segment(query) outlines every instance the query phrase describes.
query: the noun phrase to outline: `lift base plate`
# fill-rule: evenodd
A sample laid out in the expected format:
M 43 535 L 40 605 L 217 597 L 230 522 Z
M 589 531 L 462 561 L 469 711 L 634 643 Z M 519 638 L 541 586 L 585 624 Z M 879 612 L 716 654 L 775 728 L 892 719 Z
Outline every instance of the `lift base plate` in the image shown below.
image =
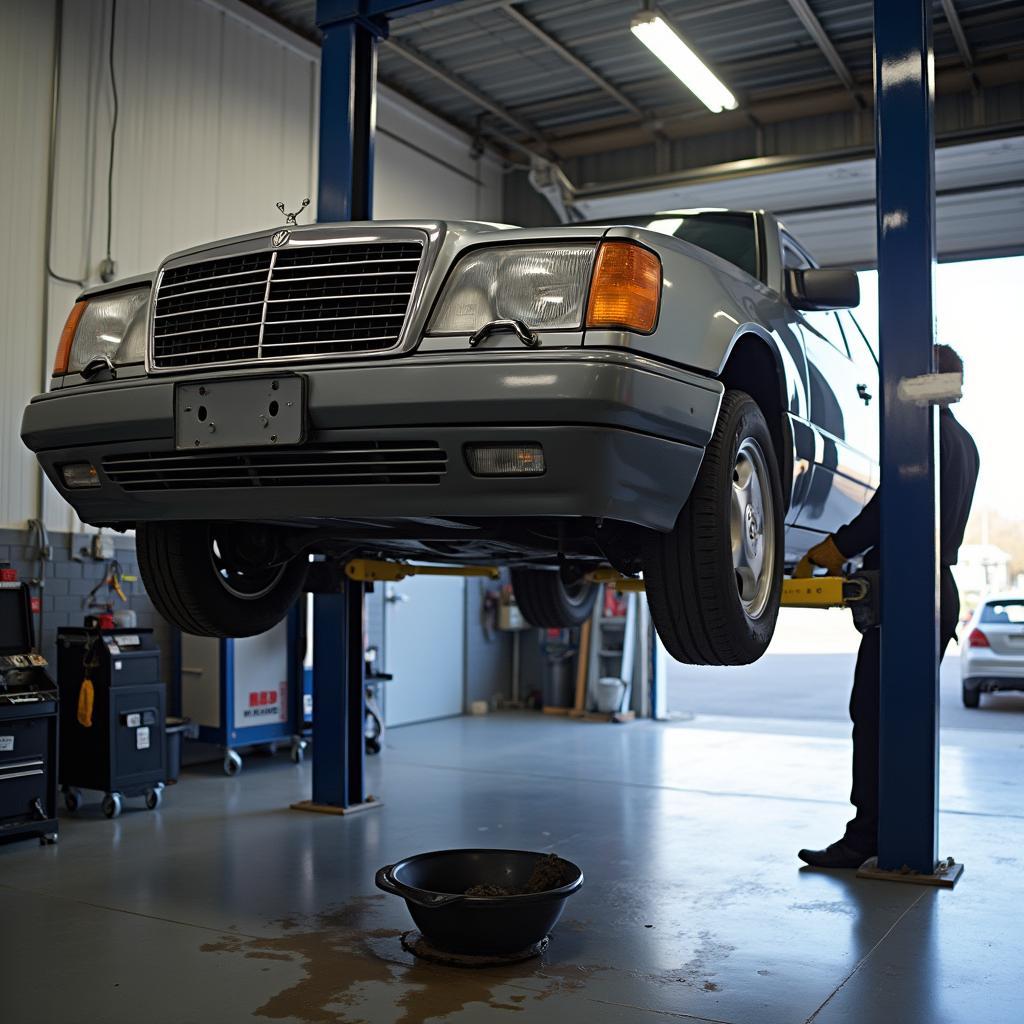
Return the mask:
M 310 812 L 339 815 L 352 815 L 379 808 L 383 806 L 383 801 L 368 796 L 366 801 L 344 807 L 335 805 L 315 803 L 311 800 L 303 800 L 290 805 L 292 809 Z
M 863 878 L 907 883 L 953 889 L 964 871 L 964 865 L 949 859 L 939 862 L 932 874 L 925 874 L 909 871 L 879 869 L 877 865 L 877 857 L 873 857 L 864 862 L 857 871 L 857 878 Z

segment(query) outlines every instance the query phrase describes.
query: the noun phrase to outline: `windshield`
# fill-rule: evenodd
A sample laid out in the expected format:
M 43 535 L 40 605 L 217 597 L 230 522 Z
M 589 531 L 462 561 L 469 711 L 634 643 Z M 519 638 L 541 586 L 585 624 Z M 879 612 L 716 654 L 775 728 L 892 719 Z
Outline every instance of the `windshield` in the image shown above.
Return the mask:
M 981 624 L 1024 624 L 1024 599 L 991 601 L 984 606 L 980 620 Z
M 692 211 L 680 210 L 654 214 L 604 218 L 589 222 L 597 224 L 623 224 L 641 227 L 679 238 L 706 250 L 728 261 L 753 277 L 758 277 L 756 229 L 755 216 L 751 213 L 711 210 Z

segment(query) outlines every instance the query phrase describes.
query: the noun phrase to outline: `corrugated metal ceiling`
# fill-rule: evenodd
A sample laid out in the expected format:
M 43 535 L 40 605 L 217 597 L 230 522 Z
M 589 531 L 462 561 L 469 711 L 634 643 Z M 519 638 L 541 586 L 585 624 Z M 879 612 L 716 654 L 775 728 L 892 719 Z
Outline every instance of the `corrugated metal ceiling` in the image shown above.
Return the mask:
M 498 139 L 503 134 L 540 151 L 562 151 L 593 134 L 591 149 L 602 147 L 601 133 L 624 127 L 677 136 L 687 135 L 686 120 L 707 117 L 699 103 L 629 32 L 629 21 L 641 3 L 618 0 L 463 0 L 448 6 L 395 19 L 380 58 L 380 79 L 453 123 Z M 799 16 L 795 0 L 664 0 L 657 5 L 739 98 L 742 112 L 757 104 L 829 90 L 845 90 L 841 76 Z M 1024 55 L 1024 5 L 1018 0 L 953 0 L 969 48 L 968 59 L 980 66 Z M 808 6 L 858 89 L 870 90 L 872 0 L 810 0 Z M 253 0 L 252 5 L 315 39 L 315 0 Z M 941 69 L 965 64 L 940 0 L 934 0 L 936 65 Z

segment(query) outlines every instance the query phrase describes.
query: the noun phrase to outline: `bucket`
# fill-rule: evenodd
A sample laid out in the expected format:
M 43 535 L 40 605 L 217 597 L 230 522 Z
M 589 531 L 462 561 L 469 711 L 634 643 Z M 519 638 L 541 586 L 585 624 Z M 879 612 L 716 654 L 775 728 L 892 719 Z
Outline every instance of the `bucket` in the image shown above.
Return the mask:
M 612 713 L 620 711 L 625 688 L 625 683 L 617 677 L 603 677 L 598 680 L 596 697 L 597 709 L 603 713 Z
M 169 716 L 165 718 L 165 750 L 166 756 L 165 765 L 166 783 L 171 784 L 176 783 L 180 775 L 181 761 L 182 737 L 185 732 L 190 731 L 191 719 Z

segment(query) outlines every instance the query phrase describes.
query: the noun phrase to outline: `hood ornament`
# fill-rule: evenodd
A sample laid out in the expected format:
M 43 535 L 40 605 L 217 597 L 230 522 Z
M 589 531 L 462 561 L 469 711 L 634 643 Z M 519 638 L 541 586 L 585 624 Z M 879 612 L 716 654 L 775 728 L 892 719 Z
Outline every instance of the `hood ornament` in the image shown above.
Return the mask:
M 285 221 L 286 225 L 295 226 L 297 223 L 296 217 L 301 214 L 304 209 L 310 205 L 310 198 L 306 196 L 302 201 L 299 209 L 291 213 L 286 212 L 283 202 L 276 203 L 276 207 L 285 217 Z

